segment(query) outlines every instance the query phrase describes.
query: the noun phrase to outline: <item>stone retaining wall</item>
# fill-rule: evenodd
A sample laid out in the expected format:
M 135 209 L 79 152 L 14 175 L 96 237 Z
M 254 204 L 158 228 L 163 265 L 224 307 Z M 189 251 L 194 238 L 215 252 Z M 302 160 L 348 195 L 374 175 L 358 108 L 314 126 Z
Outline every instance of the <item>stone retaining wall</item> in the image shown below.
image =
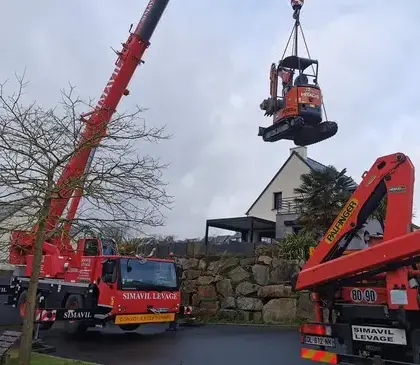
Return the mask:
M 304 292 L 293 293 L 290 284 L 291 276 L 299 271 L 299 263 L 295 261 L 288 261 L 267 256 L 260 256 L 256 258 L 247 258 L 241 259 L 233 257 L 223 259 L 206 257 L 201 259 L 193 258 L 187 259 L 182 257 L 179 261 L 183 268 L 183 304 L 193 305 L 197 315 L 202 317 L 223 319 L 233 321 L 242 321 L 270 323 L 291 323 L 301 319 L 310 319 L 313 315 L 313 307 L 309 299 L 309 294 Z

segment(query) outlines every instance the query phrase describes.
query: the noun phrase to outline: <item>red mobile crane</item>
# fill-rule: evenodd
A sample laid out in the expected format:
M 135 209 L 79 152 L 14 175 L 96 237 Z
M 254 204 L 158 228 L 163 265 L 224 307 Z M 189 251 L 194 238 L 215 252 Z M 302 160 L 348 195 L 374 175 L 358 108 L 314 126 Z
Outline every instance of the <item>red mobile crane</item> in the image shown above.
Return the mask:
M 420 275 L 420 231 L 413 231 L 412 224 L 413 200 L 415 173 L 413 164 L 407 156 L 402 153 L 395 153 L 377 159 L 369 170 L 363 174 L 361 182 L 297 276 L 296 290 L 310 290 L 315 304 L 315 321 L 301 325 L 301 342 L 308 346 L 302 349 L 301 356 L 306 359 L 335 364 L 420 364 L 420 293 L 419 289 Z M 349 244 L 359 233 L 370 216 L 385 196 L 387 200 L 386 215 L 384 225 L 383 238 L 378 242 L 363 249 L 349 251 L 344 255 Z
M 174 323 L 177 315 L 190 310 L 181 305 L 180 280 L 180 272 L 173 259 L 163 259 L 136 257 L 126 257 L 119 255 L 115 243 L 110 240 L 94 237 L 79 239 L 76 251 L 71 245 L 69 235 L 70 223 L 63 225 L 64 234 L 51 234 L 57 227 L 66 207 L 70 204 L 67 218 L 74 218 L 82 193 L 73 188 L 71 182 L 80 178 L 88 170 L 96 148 L 106 132 L 107 126 L 123 95 L 128 95 L 127 86 L 150 43 L 150 39 L 167 5 L 170 0 L 150 0 L 136 29 L 129 36 L 118 56 L 114 70 L 94 110 L 82 116 L 86 126 L 81 138 L 80 147 L 68 163 L 57 183 L 60 188 L 56 198 L 52 200 L 46 221 L 46 234 L 47 238 L 42 247 L 43 254 L 38 291 L 39 310 L 37 320 L 46 321 L 44 328 L 50 328 L 57 319 L 67 320 L 67 330 L 72 333 L 83 331 L 92 326 L 101 326 L 112 320 L 124 330 L 133 330 L 143 323 L 163 322 Z M 25 306 L 34 257 L 34 239 L 37 226 L 29 231 L 16 231 L 12 233 L 9 263 L 17 265 L 10 286 L 2 286 L 0 293 L 9 295 L 7 304 L 19 307 L 21 315 L 25 315 Z

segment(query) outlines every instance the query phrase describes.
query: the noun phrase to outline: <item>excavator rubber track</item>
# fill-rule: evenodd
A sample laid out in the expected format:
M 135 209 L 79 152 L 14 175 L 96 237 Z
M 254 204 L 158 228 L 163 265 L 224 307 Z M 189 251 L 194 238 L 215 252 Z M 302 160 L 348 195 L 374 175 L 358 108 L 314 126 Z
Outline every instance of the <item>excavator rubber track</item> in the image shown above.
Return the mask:
M 258 136 L 262 137 L 264 142 L 275 142 L 281 140 L 293 140 L 296 146 L 306 146 L 318 143 L 334 136 L 338 130 L 338 126 L 336 122 L 328 121 L 313 125 L 304 124 L 303 118 L 297 118 L 292 118 L 284 123 L 274 124 L 268 127 L 259 127 L 259 131 Z

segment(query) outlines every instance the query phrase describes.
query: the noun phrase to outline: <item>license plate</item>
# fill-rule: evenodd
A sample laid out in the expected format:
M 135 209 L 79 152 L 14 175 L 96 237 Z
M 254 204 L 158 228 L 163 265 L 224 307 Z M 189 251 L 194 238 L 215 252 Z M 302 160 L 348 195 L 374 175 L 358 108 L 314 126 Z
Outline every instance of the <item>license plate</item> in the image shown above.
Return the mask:
M 352 336 L 353 340 L 357 341 L 368 342 L 381 343 L 399 345 L 407 345 L 406 333 L 404 329 L 385 327 L 368 326 L 364 326 L 352 325 Z
M 120 324 L 143 323 L 152 323 L 171 322 L 175 320 L 175 313 L 164 313 L 162 314 L 155 314 L 121 315 L 117 315 L 115 320 L 115 324 L 119 325 Z
M 335 347 L 336 343 L 335 342 L 335 338 L 331 337 L 322 336 L 304 335 L 303 342 L 306 344 L 321 346 L 330 347 Z

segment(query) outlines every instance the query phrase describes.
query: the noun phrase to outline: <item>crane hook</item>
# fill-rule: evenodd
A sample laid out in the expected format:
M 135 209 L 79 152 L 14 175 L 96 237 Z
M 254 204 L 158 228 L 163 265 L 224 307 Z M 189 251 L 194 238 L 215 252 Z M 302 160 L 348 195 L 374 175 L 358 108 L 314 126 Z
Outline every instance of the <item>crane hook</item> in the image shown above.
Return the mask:
M 294 9 L 293 17 L 295 20 L 298 19 L 300 12 L 301 9 L 304 3 L 304 0 L 291 0 L 291 4 L 293 11 Z

